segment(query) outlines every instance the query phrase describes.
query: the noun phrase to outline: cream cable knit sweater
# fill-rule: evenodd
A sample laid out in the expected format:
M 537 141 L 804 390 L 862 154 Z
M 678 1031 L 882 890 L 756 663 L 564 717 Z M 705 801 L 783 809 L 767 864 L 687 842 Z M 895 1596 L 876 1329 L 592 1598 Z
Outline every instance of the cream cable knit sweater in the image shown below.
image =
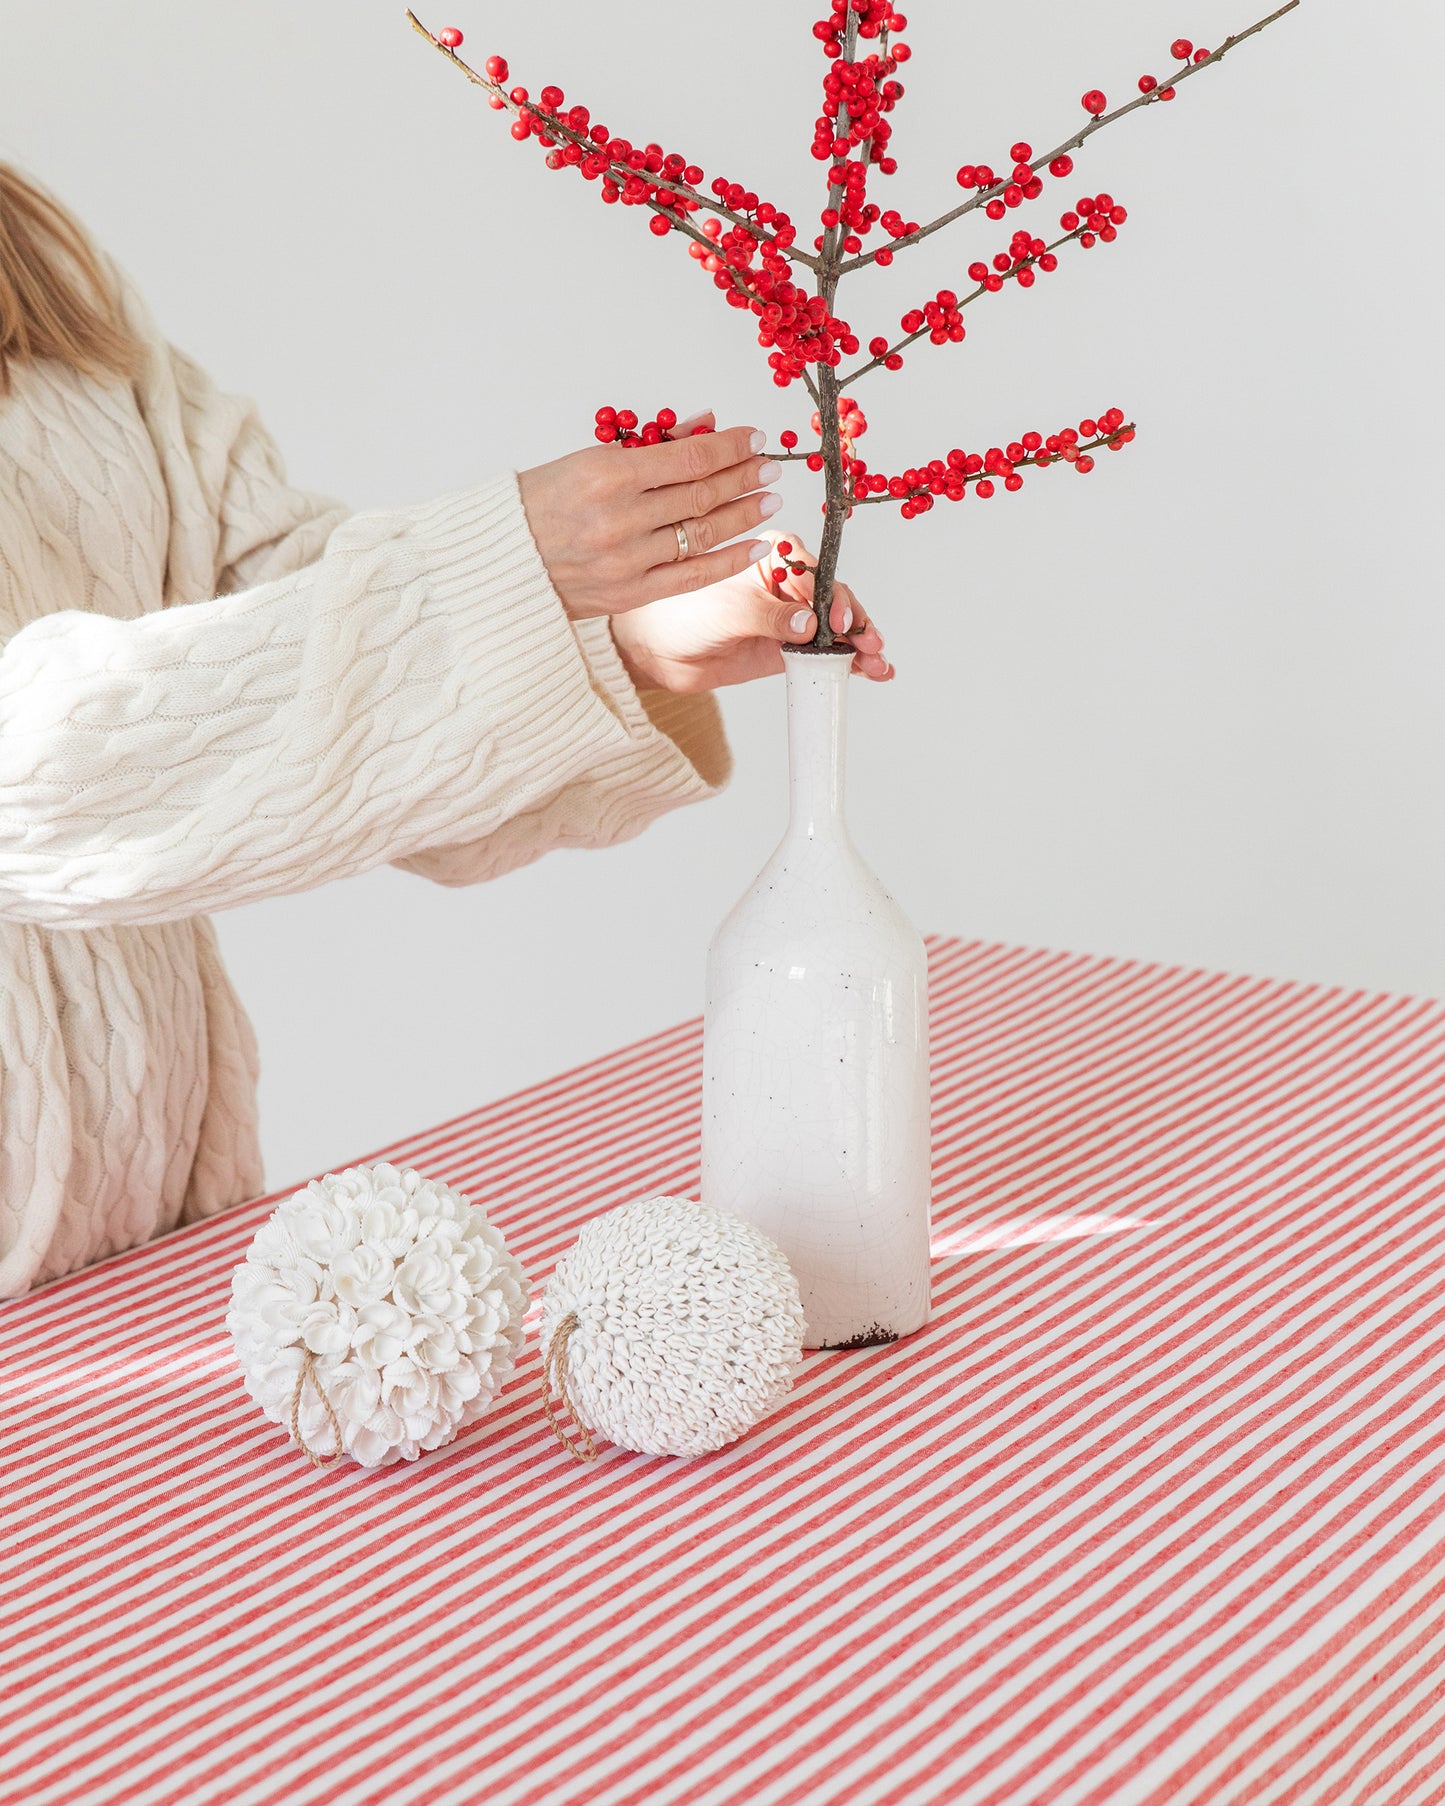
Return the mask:
M 254 1041 L 202 911 L 294 891 L 389 862 L 449 885 L 477 882 L 530 861 L 555 845 L 604 845 L 633 835 L 662 810 L 715 792 L 730 766 L 715 702 L 634 689 L 603 620 L 570 623 L 539 559 L 511 472 L 421 506 L 356 514 L 287 486 L 278 454 L 247 402 L 227 397 L 162 338 L 129 288 L 126 302 L 152 353 L 135 387 L 99 383 L 52 364 L 19 369 L 0 407 L 0 1286 L 2 1298 L 263 1190 L 256 1131 Z

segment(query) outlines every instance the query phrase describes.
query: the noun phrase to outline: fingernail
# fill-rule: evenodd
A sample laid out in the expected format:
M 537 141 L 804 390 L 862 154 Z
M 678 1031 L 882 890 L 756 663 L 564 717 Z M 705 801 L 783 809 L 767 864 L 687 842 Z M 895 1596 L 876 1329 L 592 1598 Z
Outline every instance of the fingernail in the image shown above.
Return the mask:
M 845 606 L 842 621 L 842 631 L 846 634 L 851 628 L 853 621 L 853 612 L 850 606 Z
M 692 426 L 703 420 L 713 410 L 704 408 L 690 413 L 678 421 L 677 426 L 672 430 L 677 431 Z
M 765 539 L 755 539 L 750 542 L 747 548 L 747 554 L 750 561 L 755 561 L 766 555 L 771 556 L 773 551 L 772 543 Z
M 789 624 L 791 631 L 796 634 L 803 634 L 815 625 L 815 617 L 813 611 L 806 608 L 800 608 L 791 616 Z
M 769 492 L 761 497 L 759 504 L 760 513 L 765 517 L 771 516 L 781 509 L 783 505 L 783 498 L 775 492 Z
M 774 483 L 781 474 L 781 466 L 777 462 L 770 460 L 760 466 L 758 474 L 758 483 L 765 486 Z
M 749 439 L 750 448 L 754 453 L 762 451 L 766 444 L 766 435 L 761 429 L 753 429 Z

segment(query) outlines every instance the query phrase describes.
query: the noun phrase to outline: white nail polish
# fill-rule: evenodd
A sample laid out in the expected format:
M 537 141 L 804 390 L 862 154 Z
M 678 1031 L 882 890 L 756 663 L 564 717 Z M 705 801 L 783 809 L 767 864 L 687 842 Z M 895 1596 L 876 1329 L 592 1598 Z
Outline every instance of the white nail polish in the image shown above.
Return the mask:
M 754 429 L 751 434 L 749 443 L 751 451 L 755 453 L 763 450 L 766 443 L 766 435 L 761 429 Z
M 759 504 L 759 511 L 764 517 L 768 517 L 779 511 L 783 505 L 783 498 L 775 492 L 769 492 L 761 497 Z
M 746 549 L 749 560 L 756 562 L 766 555 L 770 556 L 774 553 L 771 541 L 764 539 L 755 539 L 749 543 Z
M 760 468 L 758 474 L 758 485 L 765 486 L 774 483 L 781 474 L 781 466 L 776 461 L 768 460 Z
M 791 631 L 796 634 L 801 634 L 809 630 L 815 624 L 815 617 L 812 610 L 805 608 L 800 608 L 792 616 L 789 623 Z
M 842 630 L 845 634 L 850 631 L 853 621 L 853 612 L 850 606 L 845 606 L 842 621 Z

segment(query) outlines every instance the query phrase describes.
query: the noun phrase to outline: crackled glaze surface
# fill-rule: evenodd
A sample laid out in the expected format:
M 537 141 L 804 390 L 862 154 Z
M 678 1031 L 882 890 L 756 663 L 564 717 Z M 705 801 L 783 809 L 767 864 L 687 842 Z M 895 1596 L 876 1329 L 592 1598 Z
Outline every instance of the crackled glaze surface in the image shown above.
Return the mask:
M 799 1280 L 810 1348 L 906 1335 L 928 1320 L 930 1168 L 926 960 L 923 940 L 851 844 L 841 807 L 848 656 L 799 653 L 786 648 L 791 812 L 787 833 L 754 884 L 724 920 L 709 950 L 704 1038 L 702 1198 L 753 1223 L 782 1248 Z

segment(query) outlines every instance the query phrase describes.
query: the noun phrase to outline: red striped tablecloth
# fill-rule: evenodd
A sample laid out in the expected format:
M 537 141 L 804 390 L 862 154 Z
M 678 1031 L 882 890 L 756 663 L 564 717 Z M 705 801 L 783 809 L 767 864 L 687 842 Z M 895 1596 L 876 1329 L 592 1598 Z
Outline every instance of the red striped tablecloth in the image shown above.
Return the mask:
M 585 1469 L 554 1445 L 538 1412 L 536 1342 L 493 1414 L 454 1447 L 399 1470 L 315 1472 L 247 1403 L 222 1328 L 229 1273 L 268 1206 L 248 1205 L 0 1309 L 3 1428 L 0 1798 L 7 1802 L 519 1803 L 1060 1806 L 1314 1802 L 1414 1806 L 1445 1799 L 1442 1588 L 1445 1007 L 1440 1002 L 934 939 L 935 1319 L 891 1350 L 811 1354 L 791 1400 L 740 1445 L 691 1463 L 611 1449 Z M 534 1278 L 544 1276 L 587 1216 L 650 1191 L 693 1192 L 697 1176 L 701 1030 L 694 1021 L 384 1151 L 461 1186 L 489 1210 Z

